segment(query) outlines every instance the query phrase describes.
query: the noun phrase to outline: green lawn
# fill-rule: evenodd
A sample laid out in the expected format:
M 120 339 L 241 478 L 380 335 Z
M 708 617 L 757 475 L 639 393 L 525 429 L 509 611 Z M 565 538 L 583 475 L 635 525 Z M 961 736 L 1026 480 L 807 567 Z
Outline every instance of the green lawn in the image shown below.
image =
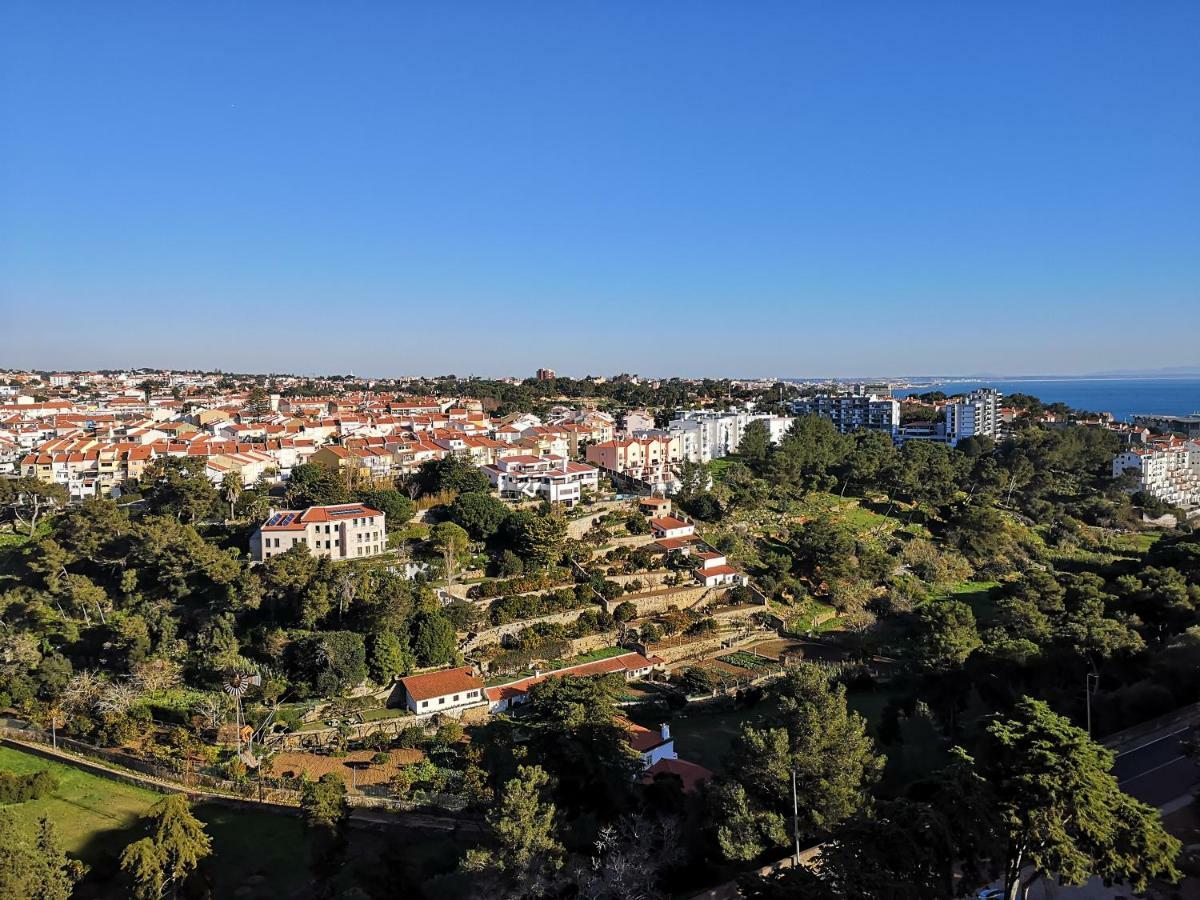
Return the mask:
M 995 618 L 995 606 L 1001 592 L 1002 585 L 999 581 L 968 582 L 959 583 L 937 591 L 930 597 L 930 602 L 953 599 L 967 603 L 971 608 L 980 626 L 989 624 Z
M 707 465 L 710 474 L 716 482 L 720 482 L 723 478 L 725 471 L 737 461 L 734 457 L 725 457 L 711 460 Z
M 57 827 L 65 849 L 92 864 L 100 857 L 119 851 L 127 841 L 121 832 L 134 826 L 140 816 L 163 796 L 156 792 L 103 778 L 69 766 L 6 747 L 0 747 L 0 769 L 21 774 L 49 769 L 58 778 L 59 786 L 49 797 L 9 807 L 19 820 L 32 826 L 43 816 L 48 816 Z
M 79 891 L 83 896 L 104 897 L 125 896 L 114 880 L 119 852 L 140 835 L 137 822 L 164 795 L 103 777 L 8 747 L 0 747 L 0 769 L 20 773 L 49 769 L 58 777 L 58 788 L 50 795 L 37 800 L 5 807 L 32 829 L 43 815 L 54 823 L 66 850 L 92 866 L 91 876 Z M 307 883 L 307 840 L 301 821 L 295 816 L 263 810 L 240 810 L 213 803 L 198 804 L 194 811 L 205 824 L 213 843 L 213 855 L 204 868 L 214 896 L 269 900 L 293 895 Z
M 0 548 L 20 548 L 34 540 L 40 539 L 49 535 L 51 531 L 51 526 L 48 518 L 43 518 L 36 528 L 32 539 L 21 526 L 12 531 L 0 532 Z
M 1111 540 L 1112 545 L 1118 550 L 1140 554 L 1146 554 L 1163 536 L 1165 532 L 1159 531 L 1143 532 L 1127 533 L 1113 536 Z
M 381 707 L 362 710 L 360 714 L 364 722 L 403 717 L 409 714 L 407 709 Z

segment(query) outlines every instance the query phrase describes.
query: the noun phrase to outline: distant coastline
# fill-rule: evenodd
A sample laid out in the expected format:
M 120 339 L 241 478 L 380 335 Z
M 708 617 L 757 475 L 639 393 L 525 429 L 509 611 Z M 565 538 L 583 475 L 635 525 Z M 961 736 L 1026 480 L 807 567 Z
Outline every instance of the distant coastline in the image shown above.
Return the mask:
M 906 387 L 893 392 L 899 398 L 941 389 L 947 393 L 958 393 L 991 386 L 1005 394 L 1018 393 L 1032 394 L 1047 403 L 1062 402 L 1075 409 L 1110 413 L 1119 420 L 1126 420 L 1137 414 L 1162 415 L 1189 415 L 1200 411 L 1200 376 L 1152 376 L 1101 377 L 1097 376 L 987 379 L 950 378 L 946 377 L 925 381 L 909 380 Z

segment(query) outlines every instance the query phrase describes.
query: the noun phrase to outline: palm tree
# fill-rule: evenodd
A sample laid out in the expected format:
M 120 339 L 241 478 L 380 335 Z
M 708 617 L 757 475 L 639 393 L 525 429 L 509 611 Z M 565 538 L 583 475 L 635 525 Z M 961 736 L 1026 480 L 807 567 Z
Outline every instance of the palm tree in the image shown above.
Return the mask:
M 221 491 L 224 498 L 229 504 L 229 518 L 233 520 L 236 503 L 242 492 L 244 487 L 243 479 L 241 473 L 237 471 L 230 470 L 223 475 L 221 483 Z

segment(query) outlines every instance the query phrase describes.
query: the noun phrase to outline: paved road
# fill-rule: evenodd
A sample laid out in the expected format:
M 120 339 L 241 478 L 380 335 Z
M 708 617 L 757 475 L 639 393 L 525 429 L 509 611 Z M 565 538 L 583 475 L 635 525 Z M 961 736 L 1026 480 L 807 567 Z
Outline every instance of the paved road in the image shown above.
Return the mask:
M 1183 742 L 1196 737 L 1196 727 L 1184 726 L 1156 735 L 1149 736 L 1146 741 L 1121 753 L 1113 768 L 1122 789 L 1136 798 L 1157 807 L 1163 806 L 1179 797 L 1187 794 L 1200 783 L 1200 768 L 1183 751 Z

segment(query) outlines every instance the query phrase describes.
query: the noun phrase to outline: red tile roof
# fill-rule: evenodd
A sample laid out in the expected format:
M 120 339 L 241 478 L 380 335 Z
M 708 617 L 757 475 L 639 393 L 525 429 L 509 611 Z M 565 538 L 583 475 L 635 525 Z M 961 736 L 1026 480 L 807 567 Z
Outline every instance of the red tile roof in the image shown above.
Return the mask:
M 470 666 L 462 667 L 406 677 L 401 682 L 408 696 L 415 702 L 473 690 L 483 690 L 484 682 L 476 676 Z
M 700 784 L 709 781 L 715 777 L 715 773 L 700 765 L 681 759 L 664 759 L 657 762 L 646 770 L 642 778 L 642 782 L 648 784 L 652 783 L 657 775 L 674 775 L 680 777 L 685 792 L 694 792 Z

